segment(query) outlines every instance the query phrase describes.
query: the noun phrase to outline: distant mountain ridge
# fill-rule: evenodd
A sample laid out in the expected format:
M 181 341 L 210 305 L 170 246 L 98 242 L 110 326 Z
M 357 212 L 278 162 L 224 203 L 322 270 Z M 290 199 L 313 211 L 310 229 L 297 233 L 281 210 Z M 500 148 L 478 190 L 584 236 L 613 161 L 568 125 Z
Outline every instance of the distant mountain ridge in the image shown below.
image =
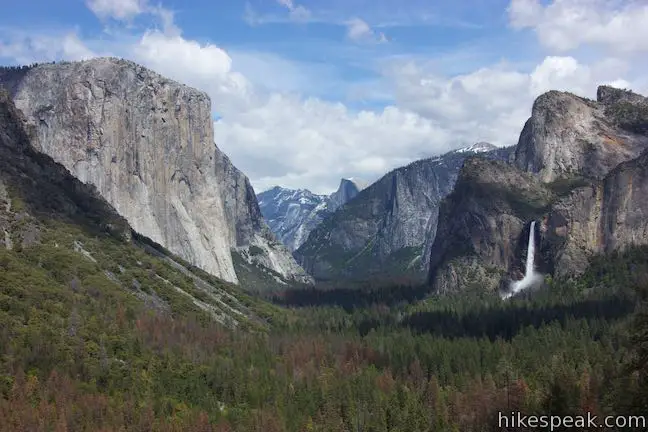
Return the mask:
M 439 156 L 418 161 L 392 171 L 368 187 L 326 219 L 313 230 L 304 244 L 295 251 L 294 256 L 304 269 L 317 279 L 323 280 L 342 279 L 363 279 L 375 277 L 407 277 L 424 278 L 429 260 L 429 252 L 436 230 L 439 202 L 451 192 L 464 161 L 467 157 L 478 154 L 488 158 L 508 161 L 511 157 L 513 148 L 499 148 L 491 144 L 481 142 Z
M 257 198 L 261 212 L 272 232 L 292 251 L 298 249 L 307 239 L 311 231 L 327 217 L 356 196 L 360 191 L 366 187 L 365 183 L 356 179 L 341 179 L 338 189 L 330 195 L 317 195 L 306 189 L 288 189 L 277 186 L 267 191 L 258 194 Z

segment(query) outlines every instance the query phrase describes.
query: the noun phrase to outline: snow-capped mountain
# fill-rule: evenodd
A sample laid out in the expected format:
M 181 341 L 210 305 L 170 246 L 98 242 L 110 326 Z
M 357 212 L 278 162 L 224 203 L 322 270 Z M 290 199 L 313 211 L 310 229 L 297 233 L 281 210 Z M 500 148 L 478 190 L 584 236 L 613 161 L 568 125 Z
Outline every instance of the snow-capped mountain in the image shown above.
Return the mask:
M 315 194 L 305 189 L 288 189 L 277 186 L 267 191 L 260 193 L 257 197 L 262 214 L 274 234 L 293 252 L 306 241 L 310 232 L 322 222 L 326 216 L 332 213 L 354 197 L 366 186 L 364 182 L 352 178 L 341 180 L 338 190 L 329 196 Z
M 466 158 L 477 155 L 483 158 L 509 161 L 514 147 L 502 148 L 486 143 L 478 143 L 434 157 L 420 160 L 393 170 L 365 189 L 355 198 L 328 217 L 312 231 L 307 239 L 293 254 L 302 267 L 317 280 L 334 280 L 342 278 L 357 280 L 409 277 L 424 278 L 427 272 L 431 246 L 436 234 L 439 205 L 453 189 L 457 178 Z
M 458 149 L 453 152 L 458 153 L 482 153 L 491 151 L 497 149 L 498 147 L 490 143 L 486 142 L 479 142 L 470 146 Z

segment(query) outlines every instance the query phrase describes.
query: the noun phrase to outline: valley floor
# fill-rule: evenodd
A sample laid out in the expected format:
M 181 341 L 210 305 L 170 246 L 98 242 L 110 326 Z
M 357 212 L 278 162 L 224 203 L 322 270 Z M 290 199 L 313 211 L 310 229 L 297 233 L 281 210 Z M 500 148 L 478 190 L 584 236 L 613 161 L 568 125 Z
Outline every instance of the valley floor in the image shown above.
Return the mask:
M 646 307 L 648 250 L 642 249 L 595 263 L 578 282 L 552 282 L 546 290 L 504 303 L 498 298 L 469 293 L 462 298 L 436 298 L 415 287 L 354 288 L 287 292 L 272 298 L 275 304 L 241 296 L 253 319 L 235 332 L 214 320 L 207 311 L 155 281 L 165 265 L 146 253 L 129 248 L 105 251 L 114 258 L 125 253 L 133 271 L 150 298 L 160 298 L 159 306 L 138 299 L 133 288 L 110 281 L 97 263 L 48 244 L 36 248 L 0 250 L 0 431 L 149 431 L 496 431 L 498 411 L 574 415 L 588 412 L 604 415 L 647 412 L 646 369 L 648 315 Z M 57 230 L 60 245 L 76 236 L 92 246 L 92 237 L 79 231 Z

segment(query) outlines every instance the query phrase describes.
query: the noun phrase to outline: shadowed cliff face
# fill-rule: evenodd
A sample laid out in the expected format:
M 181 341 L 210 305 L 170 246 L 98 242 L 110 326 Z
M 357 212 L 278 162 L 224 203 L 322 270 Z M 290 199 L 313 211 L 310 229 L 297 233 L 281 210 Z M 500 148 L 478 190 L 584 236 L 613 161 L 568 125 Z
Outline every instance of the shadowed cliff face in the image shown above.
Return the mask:
M 274 255 L 273 262 L 279 266 L 271 269 L 287 279 L 304 279 L 305 275 L 286 250 L 271 245 L 254 196 L 247 180 L 214 145 L 210 100 L 206 94 L 170 80 L 131 62 L 105 58 L 81 62 L 39 66 L 20 73 L 0 73 L 0 83 L 11 89 L 14 102 L 37 132 L 39 149 L 64 166 L 82 182 L 94 185 L 102 196 L 124 216 L 134 229 L 195 265 L 225 280 L 234 282 L 238 280 L 231 253 L 258 243 Z
M 287 282 L 310 283 L 312 280 L 296 262 L 287 248 L 277 240 L 264 221 L 254 190 L 249 180 L 242 172 L 235 168 L 228 157 L 217 149 L 215 157 L 216 161 L 216 178 L 222 195 L 227 225 L 230 231 L 229 235 L 236 240 L 233 250 L 239 260 L 240 265 L 235 267 L 239 274 L 242 270 L 253 269 L 257 272 L 266 273 L 268 268 L 276 284 L 283 285 Z M 259 290 L 259 287 L 250 287 L 250 289 Z M 266 290 L 273 288 L 267 285 Z M 246 269 L 240 268 L 245 265 Z
M 418 161 L 389 173 L 363 191 L 320 224 L 310 235 L 307 241 L 295 252 L 295 256 L 305 269 L 317 279 L 325 280 L 334 278 L 365 279 L 375 277 L 411 277 L 424 279 L 429 260 L 428 252 L 436 231 L 439 202 L 451 192 L 465 158 L 480 150 L 485 157 L 497 159 L 509 159 L 509 149 L 498 149 L 486 143 L 477 148 L 453 152 L 439 157 Z
M 569 93 L 551 91 L 538 97 L 534 103 L 531 118 L 526 122 L 515 151 L 515 165 L 521 169 L 535 173 L 545 182 L 550 182 L 562 177 L 580 176 L 601 179 L 620 163 L 638 157 L 648 146 L 648 137 L 643 134 L 648 128 L 648 100 L 643 96 L 610 87 L 601 86 L 598 91 L 598 98 L 596 102 L 581 98 Z
M 329 212 L 333 212 L 357 196 L 361 190 L 365 189 L 367 186 L 364 182 L 351 179 L 342 179 L 338 188 L 334 193 L 330 195 L 327 207 Z
M 514 165 L 472 160 L 465 164 L 454 192 L 442 203 L 436 240 L 432 248 L 429 279 L 437 291 L 444 292 L 470 288 L 492 290 L 521 278 L 530 220 L 539 220 L 539 252 L 536 256 L 536 267 L 542 273 L 562 277 L 576 275 L 584 271 L 593 255 L 624 249 L 631 246 L 648 244 L 648 209 L 644 198 L 648 192 L 648 150 L 641 152 L 648 147 L 648 104 L 644 96 L 608 87 L 599 87 L 597 102 L 588 101 L 566 93 L 550 92 L 539 97 L 535 102 L 532 117 L 525 126 L 516 149 Z
M 36 130 L 16 107 L 7 92 L 0 88 L 0 248 L 2 252 L 3 294 L 13 284 L 17 274 L 25 277 L 14 285 L 17 300 L 21 299 L 25 290 L 60 300 L 73 293 L 77 298 L 68 297 L 74 307 L 79 303 L 79 294 L 129 302 L 136 299 L 153 312 L 162 315 L 170 312 L 178 316 L 196 311 L 231 329 L 261 322 L 249 306 L 249 297 L 243 303 L 240 290 L 191 266 L 149 239 L 133 232 L 126 220 L 101 197 L 93 185 L 80 182 L 63 166 L 34 148 L 38 147 Z M 124 293 L 125 297 L 112 297 L 116 293 Z M 48 291 L 39 291 L 44 285 Z M 62 297 L 55 293 L 61 289 Z
M 441 204 L 436 239 L 431 249 L 430 268 L 430 281 L 438 292 L 447 292 L 473 286 L 483 290 L 492 291 L 499 287 L 502 279 L 509 272 L 513 278 L 519 279 L 522 274 L 524 258 L 521 251 L 526 249 L 526 242 L 519 241 L 523 237 L 528 238 L 528 221 L 541 216 L 548 208 L 553 198 L 551 190 L 543 185 L 536 176 L 521 171 L 505 162 L 487 160 L 479 158 L 470 158 L 465 162 L 454 190 Z

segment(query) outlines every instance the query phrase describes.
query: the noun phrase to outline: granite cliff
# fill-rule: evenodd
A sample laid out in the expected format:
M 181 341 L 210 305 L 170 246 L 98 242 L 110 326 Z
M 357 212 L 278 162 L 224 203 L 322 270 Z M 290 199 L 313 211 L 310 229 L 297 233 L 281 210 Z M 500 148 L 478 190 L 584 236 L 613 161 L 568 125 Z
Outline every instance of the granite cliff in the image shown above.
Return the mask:
M 361 182 L 350 179 L 342 179 L 337 190 L 332 195 L 317 195 L 305 189 L 293 190 L 277 186 L 267 191 L 258 194 L 257 198 L 263 215 L 273 233 L 292 251 L 298 249 L 307 239 L 311 231 L 317 226 L 328 216 L 357 195 L 366 186 Z
M 647 125 L 644 118 L 648 118 L 648 99 L 640 95 L 606 86 L 600 86 L 597 92 L 597 101 L 588 100 L 569 93 L 551 91 L 538 97 L 533 105 L 531 118 L 525 124 L 515 151 L 515 164 L 518 168 L 538 174 L 542 181 L 550 182 L 563 177 L 581 176 L 600 179 L 620 163 L 638 157 L 641 152 L 648 147 Z
M 631 246 L 648 244 L 648 204 L 645 199 L 648 194 L 648 150 L 639 157 L 620 164 L 601 181 L 575 189 L 557 202 L 543 219 L 542 229 L 543 233 L 542 243 L 552 253 L 544 255 L 551 257 L 556 276 L 570 276 L 584 270 L 591 257 L 625 249 Z
M 26 291 L 35 296 L 40 295 L 63 311 L 60 301 L 74 296 L 74 310 L 85 300 L 122 298 L 127 302 L 136 301 L 155 314 L 173 314 L 202 313 L 230 328 L 266 325 L 252 310 L 249 296 L 243 295 L 238 288 L 198 270 L 150 240 L 134 232 L 127 222 L 98 192 L 94 185 L 82 183 L 63 166 L 38 150 L 38 132 L 14 105 L 8 93 L 0 88 L 0 265 L 6 284 L 2 285 L 3 293 L 14 294 L 16 299 L 26 297 L 21 292 Z
M 628 91 L 602 86 L 597 91 L 597 101 L 591 101 L 566 93 L 552 91 L 540 96 L 534 104 L 532 115 L 525 125 L 516 148 L 513 163 L 494 166 L 492 162 L 473 160 L 464 166 L 455 190 L 443 203 L 435 242 L 432 248 L 429 277 L 434 288 L 441 293 L 474 287 L 487 290 L 506 289 L 511 280 L 521 280 L 530 220 L 538 220 L 536 267 L 542 273 L 562 277 L 574 276 L 585 270 L 592 256 L 624 249 L 632 245 L 648 245 L 648 210 L 641 199 L 648 189 L 648 99 Z
M 531 173 L 524 172 L 503 161 L 493 161 L 475 157 L 466 160 L 453 191 L 440 206 L 438 227 L 430 258 L 430 279 L 436 291 L 443 293 L 464 289 L 495 291 L 510 271 L 510 278 L 521 279 L 526 246 L 520 240 L 528 238 L 528 221 L 542 216 L 548 209 L 554 198 L 553 192 Z
M 365 182 L 356 179 L 350 178 L 349 179 L 343 178 L 340 182 L 338 189 L 332 194 L 329 197 L 327 205 L 327 210 L 330 212 L 334 212 L 348 202 L 354 198 L 364 189 L 368 186 Z
M 85 185 L 72 176 L 64 167 L 56 163 L 48 156 L 36 151 L 32 145 L 37 139 L 36 130 L 28 125 L 26 119 L 13 103 L 9 95 L 4 89 L 0 88 L 0 232 L 0 244 L 6 250 L 20 249 L 40 243 L 42 233 L 36 223 L 32 223 L 31 217 L 45 215 L 50 218 L 70 221 L 83 225 L 90 225 L 98 231 L 127 242 L 131 240 L 131 229 L 126 220 L 119 215 L 112 206 L 105 202 L 92 185 Z
M 82 182 L 94 185 L 102 196 L 130 223 L 134 230 L 150 238 L 191 263 L 226 281 L 239 282 L 232 253 L 245 257 L 243 262 L 270 273 L 282 283 L 289 281 L 307 282 L 309 278 L 294 261 L 287 250 L 274 240 L 262 218 L 249 182 L 214 144 L 210 98 L 204 93 L 170 80 L 132 62 L 110 58 L 101 58 L 82 62 L 40 65 L 30 68 L 0 70 L 0 84 L 8 88 L 15 102 L 37 134 L 38 150 L 50 156 L 65 167 Z
M 356 197 L 328 217 L 312 231 L 306 242 L 295 252 L 295 256 L 305 269 L 317 279 L 328 280 L 336 278 L 353 279 L 364 279 L 374 277 L 400 277 L 405 276 L 417 279 L 423 276 L 429 262 L 427 250 L 434 238 L 437 224 L 438 206 L 441 200 L 451 192 L 460 169 L 466 157 L 479 152 L 489 158 L 509 159 L 510 149 L 498 149 L 490 144 L 480 143 L 477 145 L 451 152 L 441 156 L 416 162 L 391 172 L 359 193 Z

